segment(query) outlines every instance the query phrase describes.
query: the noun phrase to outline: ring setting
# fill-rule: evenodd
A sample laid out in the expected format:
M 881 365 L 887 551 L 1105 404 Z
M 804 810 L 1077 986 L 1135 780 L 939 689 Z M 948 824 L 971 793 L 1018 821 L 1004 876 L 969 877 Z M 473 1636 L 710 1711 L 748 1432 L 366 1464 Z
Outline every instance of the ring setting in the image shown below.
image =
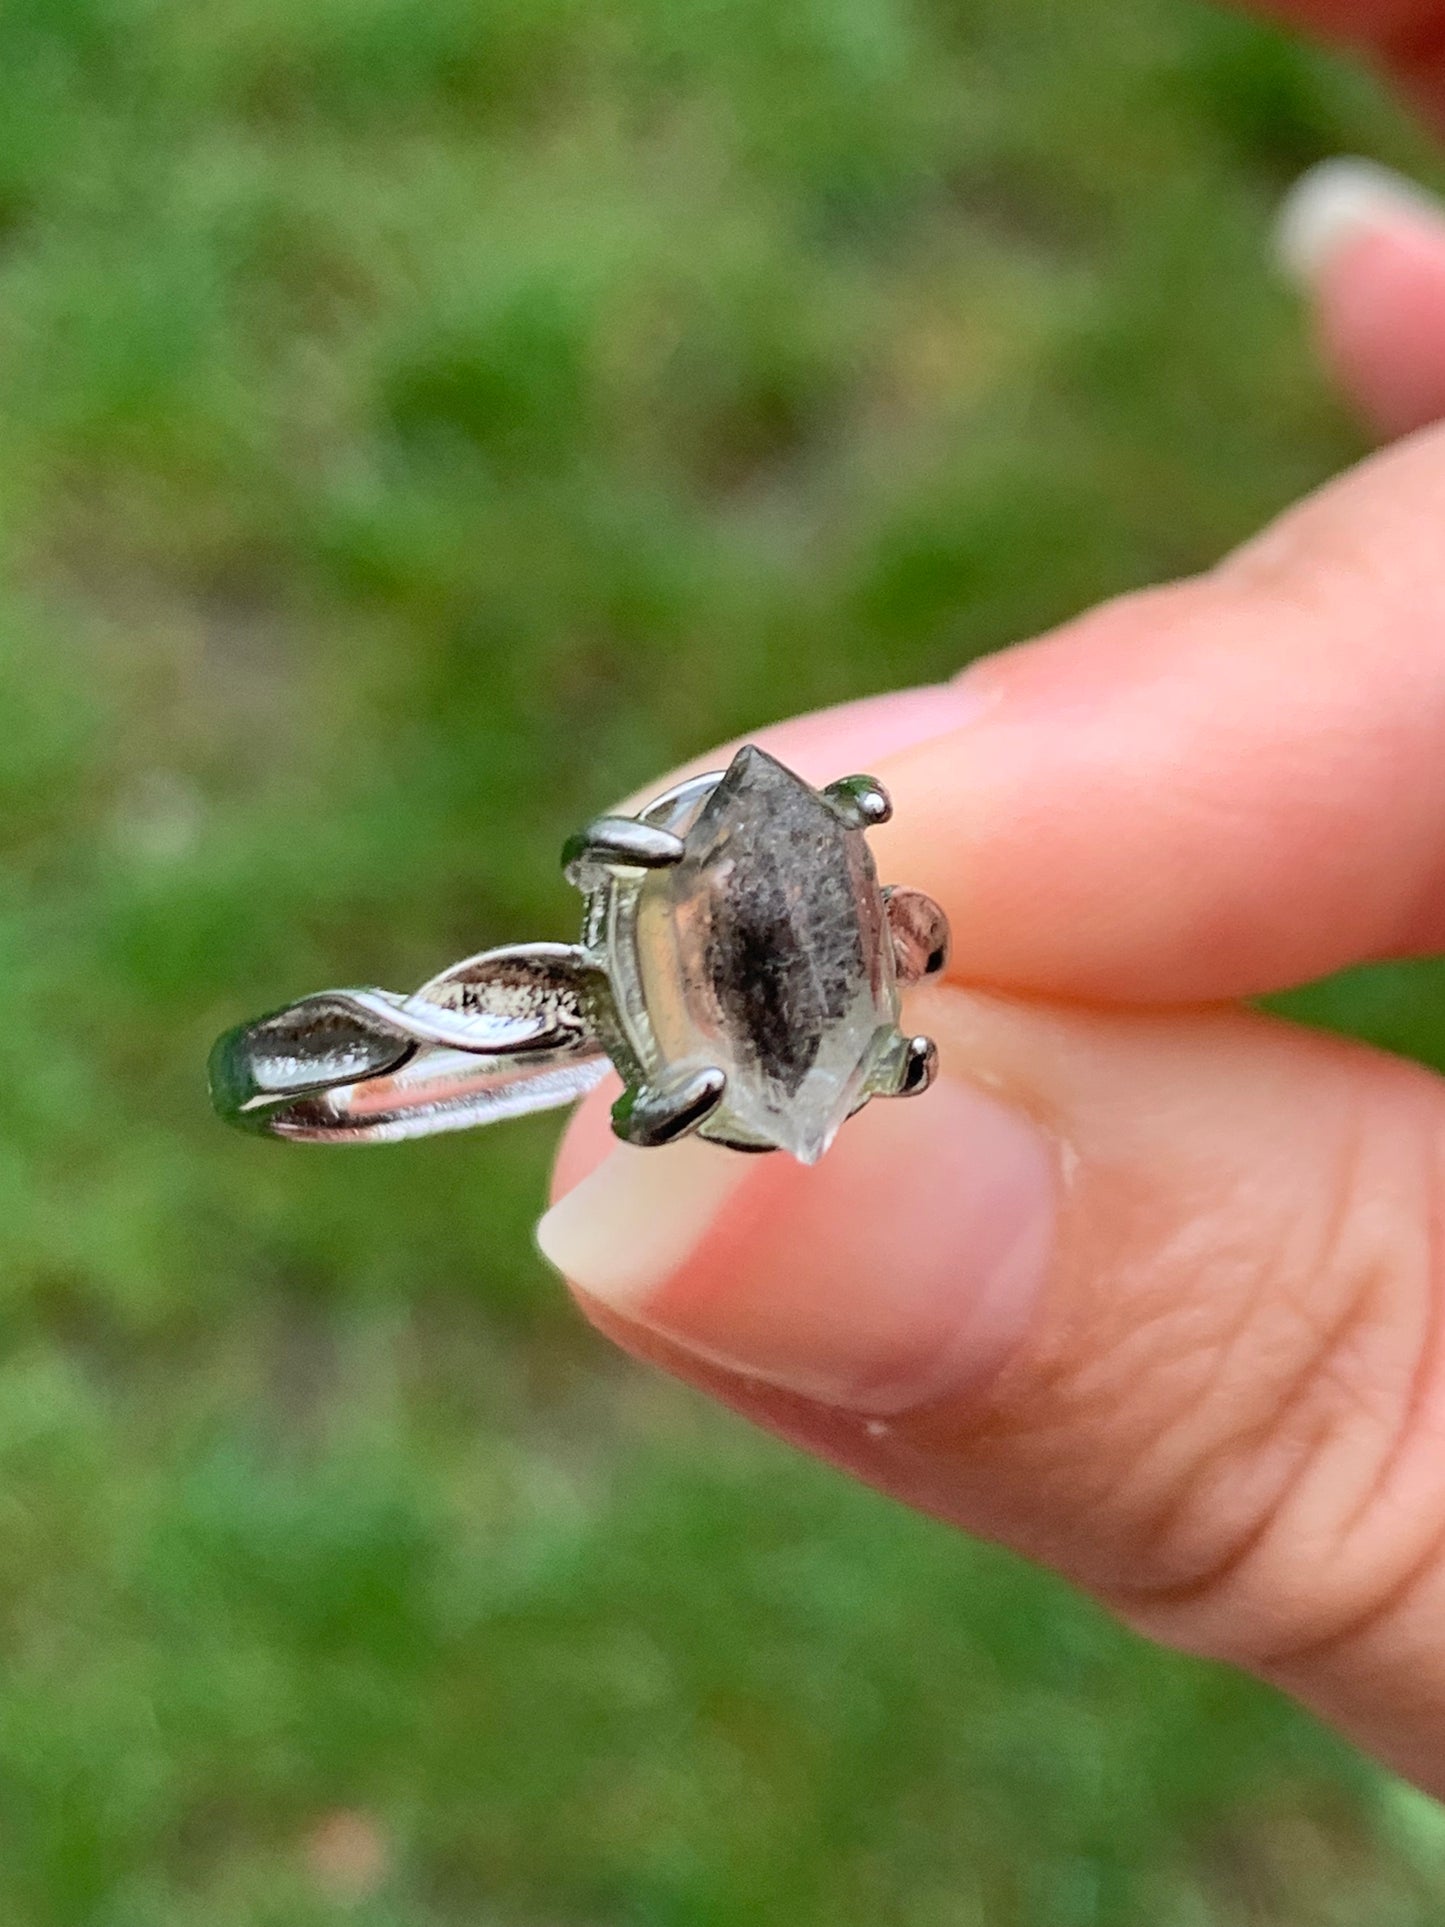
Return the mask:
M 892 814 L 887 794 L 873 778 L 855 775 L 816 790 L 759 747 L 745 745 L 724 771 L 687 779 L 632 816 L 603 815 L 570 839 L 562 855 L 567 876 L 585 898 L 581 942 L 507 945 L 458 962 L 407 997 L 373 988 L 323 991 L 224 1034 L 210 1056 L 212 1100 L 227 1121 L 274 1136 L 309 1142 L 392 1142 L 572 1103 L 615 1067 L 625 1087 L 612 1112 L 616 1134 L 637 1146 L 659 1146 L 691 1133 L 740 1151 L 784 1150 L 808 1164 L 822 1156 L 845 1120 L 874 1096 L 914 1096 L 931 1083 L 938 1059 L 931 1040 L 899 1029 L 900 990 L 944 969 L 950 940 L 944 911 L 921 891 L 879 885 L 866 834 Z

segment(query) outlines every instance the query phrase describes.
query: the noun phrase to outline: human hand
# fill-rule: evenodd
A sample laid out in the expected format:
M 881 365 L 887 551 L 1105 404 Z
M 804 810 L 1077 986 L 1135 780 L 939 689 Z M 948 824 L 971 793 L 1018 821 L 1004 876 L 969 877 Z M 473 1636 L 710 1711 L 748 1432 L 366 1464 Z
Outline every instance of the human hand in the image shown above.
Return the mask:
M 813 782 L 870 768 L 894 795 L 894 822 L 873 834 L 881 871 L 937 896 L 955 930 L 949 981 L 914 996 L 908 1023 L 938 1038 L 942 1075 L 920 1103 L 870 1105 L 817 1167 L 734 1155 L 694 1140 L 653 1152 L 612 1146 L 603 1096 L 583 1106 L 564 1144 L 542 1244 L 603 1330 L 758 1421 L 904 1501 L 1051 1564 L 1153 1638 L 1238 1663 L 1291 1691 L 1422 1785 L 1445 1790 L 1445 1084 L 1421 1068 L 1242 1008 L 1240 1000 L 1361 961 L 1445 950 L 1445 428 L 1369 461 L 1202 578 L 1122 600 L 940 685 L 781 725 L 761 739 Z M 1331 358 L 1364 408 L 1390 429 L 1445 411 L 1445 222 L 1424 208 L 1338 187 L 1293 211 L 1293 258 L 1310 279 Z M 1374 11 L 1377 42 L 1405 44 L 1405 1 Z M 1432 10 L 1438 93 L 1445 119 L 1445 15 Z M 1364 11 L 1335 0 L 1310 11 L 1338 28 Z

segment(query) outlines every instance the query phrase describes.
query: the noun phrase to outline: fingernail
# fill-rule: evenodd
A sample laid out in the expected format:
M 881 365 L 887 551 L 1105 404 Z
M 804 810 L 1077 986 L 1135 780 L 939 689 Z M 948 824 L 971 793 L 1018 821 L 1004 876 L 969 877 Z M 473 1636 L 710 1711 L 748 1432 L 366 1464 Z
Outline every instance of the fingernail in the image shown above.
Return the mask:
M 594 1298 L 629 1317 L 642 1317 L 648 1299 L 689 1257 L 747 1173 L 747 1159 L 694 1137 L 650 1151 L 619 1144 L 593 1171 L 549 1209 L 535 1230 L 542 1254 L 570 1281 Z
M 965 1390 L 997 1371 L 1023 1335 L 1045 1287 L 1053 1247 L 1058 1185 L 1055 1148 L 1038 1126 L 989 1095 L 946 1077 L 919 1100 L 875 1103 L 848 1125 L 823 1161 L 810 1170 L 781 1155 L 753 1159 L 692 1139 L 659 1151 L 619 1148 L 545 1215 L 536 1233 L 543 1253 L 586 1297 L 717 1367 L 862 1413 L 886 1415 Z
M 869 768 L 878 760 L 957 731 L 995 706 L 1003 693 L 995 679 L 983 671 L 985 658 L 946 682 L 907 688 L 856 699 L 760 728 L 683 767 L 683 774 L 724 764 L 744 740 L 762 745 L 808 781 L 820 785 L 833 781 L 838 772 Z M 654 785 L 621 801 L 619 809 L 637 809 L 657 793 Z
M 976 664 L 948 682 L 899 690 L 818 711 L 759 732 L 755 739 L 776 753 L 807 780 L 820 784 L 830 781 L 842 766 L 864 768 L 881 759 L 951 733 L 974 721 L 998 702 L 1001 692 L 992 678 L 976 673 Z
M 1341 157 L 1320 162 L 1297 181 L 1281 204 L 1274 231 L 1274 253 L 1283 272 L 1302 286 L 1311 287 L 1341 249 L 1363 232 L 1404 224 L 1417 225 L 1424 221 L 1438 227 L 1445 218 L 1445 207 L 1421 185 L 1377 163 L 1352 157 Z

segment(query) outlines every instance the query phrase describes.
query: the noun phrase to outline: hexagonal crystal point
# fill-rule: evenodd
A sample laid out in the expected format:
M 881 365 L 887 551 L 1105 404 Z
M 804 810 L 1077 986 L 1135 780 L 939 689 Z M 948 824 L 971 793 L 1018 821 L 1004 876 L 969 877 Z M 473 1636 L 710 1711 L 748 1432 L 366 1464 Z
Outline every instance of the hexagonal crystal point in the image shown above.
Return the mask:
M 896 1029 L 898 996 L 883 901 L 864 834 L 819 794 L 765 753 L 751 746 L 741 750 L 686 830 L 682 861 L 650 873 L 640 887 L 630 934 L 650 1039 L 642 1054 L 649 1084 L 664 1083 L 710 1065 L 726 1072 L 724 1102 L 703 1127 L 704 1133 L 787 1150 L 807 1163 L 820 1157 L 857 1103 Z

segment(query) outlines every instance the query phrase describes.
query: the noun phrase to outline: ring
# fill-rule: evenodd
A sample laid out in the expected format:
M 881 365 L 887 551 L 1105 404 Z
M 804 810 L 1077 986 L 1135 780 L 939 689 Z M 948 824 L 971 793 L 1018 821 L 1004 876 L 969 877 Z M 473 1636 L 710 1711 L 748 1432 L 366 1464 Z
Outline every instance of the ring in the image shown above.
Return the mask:
M 393 1142 L 570 1104 L 615 1068 L 626 1086 L 612 1111 L 615 1132 L 634 1146 L 659 1146 L 691 1133 L 740 1151 L 784 1150 L 808 1164 L 822 1157 L 843 1122 L 872 1097 L 916 1095 L 932 1082 L 938 1058 L 932 1039 L 899 1030 L 900 990 L 944 969 L 949 931 L 942 908 L 918 890 L 880 887 L 864 832 L 889 820 L 892 805 L 876 779 L 853 775 L 816 790 L 758 747 L 744 746 L 726 770 L 684 780 L 632 816 L 602 815 L 567 842 L 564 871 L 586 900 L 581 942 L 504 945 L 453 965 L 409 996 L 371 988 L 322 991 L 223 1034 L 210 1055 L 211 1098 L 229 1123 L 302 1142 Z

